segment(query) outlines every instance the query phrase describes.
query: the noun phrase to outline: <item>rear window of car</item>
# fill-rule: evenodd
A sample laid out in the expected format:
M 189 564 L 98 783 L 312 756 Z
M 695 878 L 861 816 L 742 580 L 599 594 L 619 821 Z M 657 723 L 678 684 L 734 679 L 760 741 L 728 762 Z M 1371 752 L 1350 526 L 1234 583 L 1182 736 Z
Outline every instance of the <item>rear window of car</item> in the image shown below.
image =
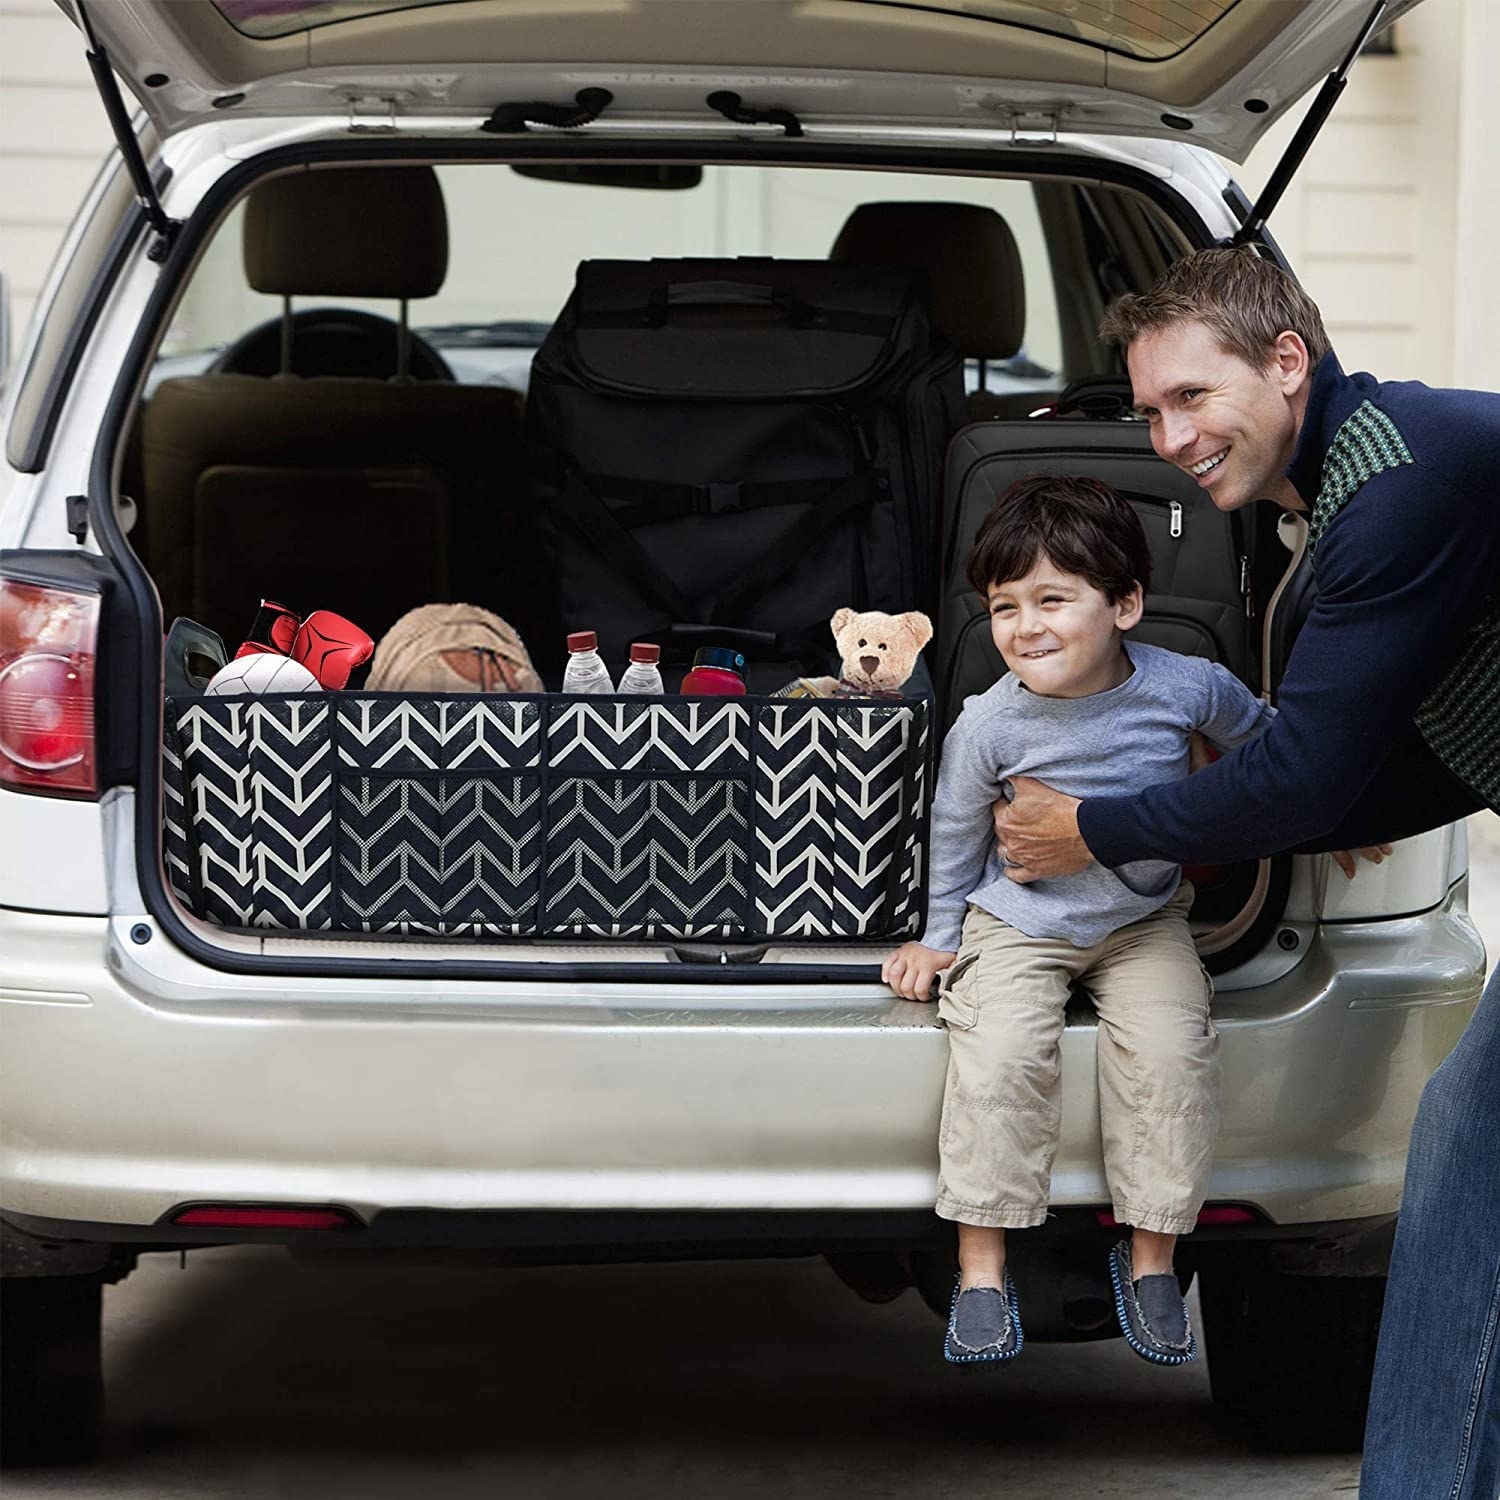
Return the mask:
M 1156 61 L 1173 57 L 1195 42 L 1240 0 L 1067 0 L 1060 5 L 1057 0 L 846 0 L 846 3 L 879 4 L 901 8 L 943 12 L 1015 26 L 1097 46 L 1138 59 Z
M 1060 5 L 1059 0 L 839 0 L 843 4 L 878 5 L 939 12 L 1014 26 L 1096 46 L 1146 61 L 1173 57 L 1197 40 L 1239 0 L 1068 0 Z M 243 35 L 264 40 L 327 25 L 364 19 L 375 15 L 433 7 L 457 0 L 212 0 L 219 12 Z
M 1066 364 L 1057 290 L 1036 187 L 1029 180 L 964 178 L 832 169 L 706 167 L 697 187 L 666 191 L 534 180 L 502 167 L 470 164 L 439 166 L 451 248 L 447 276 L 438 294 L 409 304 L 410 325 L 436 347 L 460 352 L 449 360 L 460 379 L 524 385 L 525 362 L 567 300 L 579 261 L 594 258 L 765 256 L 826 259 L 849 213 L 865 201 L 966 201 L 992 208 L 1004 218 L 1016 239 L 1025 278 L 1025 344 L 1019 353 L 986 367 L 982 378 L 991 388 L 1054 389 Z M 255 292 L 245 279 L 242 206 L 228 217 L 200 262 L 161 348 L 161 374 L 187 373 L 255 325 L 280 317 L 281 298 Z M 395 317 L 395 303 L 333 297 L 298 299 L 295 306 L 336 306 Z

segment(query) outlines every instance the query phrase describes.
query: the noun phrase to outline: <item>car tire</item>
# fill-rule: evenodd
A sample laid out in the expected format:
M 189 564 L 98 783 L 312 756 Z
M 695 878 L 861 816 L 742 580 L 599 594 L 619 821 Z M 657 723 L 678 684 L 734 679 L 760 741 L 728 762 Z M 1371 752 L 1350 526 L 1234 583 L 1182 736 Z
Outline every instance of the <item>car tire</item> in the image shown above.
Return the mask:
M 101 1354 L 102 1279 L 95 1274 L 7 1278 L 0 1285 L 0 1432 L 4 1432 L 0 1460 L 7 1466 L 76 1463 L 93 1458 L 98 1453 L 103 1417 Z
M 1213 1403 L 1235 1434 L 1258 1447 L 1284 1451 L 1354 1452 L 1361 1448 L 1386 1283 L 1384 1278 L 1289 1275 L 1272 1270 L 1263 1259 L 1205 1267 L 1198 1277 Z

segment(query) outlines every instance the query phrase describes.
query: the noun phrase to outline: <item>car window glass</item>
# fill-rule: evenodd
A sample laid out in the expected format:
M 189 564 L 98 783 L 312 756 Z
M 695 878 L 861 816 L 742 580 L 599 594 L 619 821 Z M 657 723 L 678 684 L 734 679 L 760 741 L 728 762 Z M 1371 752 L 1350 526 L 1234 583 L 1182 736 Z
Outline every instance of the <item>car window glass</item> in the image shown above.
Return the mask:
M 577 263 L 590 257 L 774 256 L 780 258 L 825 258 L 850 212 L 869 201 L 964 201 L 992 207 L 1004 217 L 1017 241 L 1024 271 L 1026 304 L 1024 348 L 1015 358 L 970 367 L 969 385 L 998 389 L 1057 389 L 1069 372 L 1057 288 L 1070 280 L 1055 277 L 1057 257 L 1048 251 L 1035 188 L 1029 181 L 829 169 L 709 167 L 697 188 L 652 190 L 532 180 L 493 166 L 453 165 L 438 168 L 449 224 L 449 268 L 439 293 L 409 304 L 410 326 L 446 352 L 458 378 L 524 385 L 526 363 L 571 292 Z M 230 214 L 201 260 L 163 344 L 155 378 L 199 370 L 247 330 L 281 316 L 281 298 L 255 293 L 245 281 L 241 246 L 243 207 Z M 396 303 L 344 298 L 294 298 L 295 310 L 334 305 L 395 318 Z
M 1204 33 L 1239 0 L 896 0 L 839 0 L 840 4 L 881 5 L 898 8 L 944 11 L 978 20 L 1011 25 L 1093 45 L 1128 56 L 1152 60 L 1173 57 Z M 244 36 L 265 39 L 400 11 L 422 9 L 456 0 L 212 0 L 217 10 Z
M 11 376 L 17 382 L 6 440 L 6 458 L 17 470 L 35 470 L 44 463 L 47 436 L 66 388 L 75 353 L 81 342 L 89 312 L 118 253 L 117 234 L 138 209 L 131 182 L 117 152 L 111 152 L 84 198 L 77 217 L 62 241 L 59 257 L 37 302 L 37 316 L 42 320 L 24 369 Z M 149 131 L 140 138 L 149 158 L 155 142 Z

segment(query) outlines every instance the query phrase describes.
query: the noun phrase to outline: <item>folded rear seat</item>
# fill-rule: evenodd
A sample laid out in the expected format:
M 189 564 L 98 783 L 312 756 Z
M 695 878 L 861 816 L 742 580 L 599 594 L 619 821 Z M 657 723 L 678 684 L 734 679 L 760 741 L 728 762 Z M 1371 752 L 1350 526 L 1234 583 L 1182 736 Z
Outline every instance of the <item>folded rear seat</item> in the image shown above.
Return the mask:
M 967 562 L 977 530 L 993 503 L 1015 480 L 1031 474 L 1086 474 L 1109 483 L 1132 503 L 1143 523 L 1151 549 L 1154 576 L 1143 619 L 1132 634 L 1136 640 L 1221 662 L 1254 688 L 1259 683 L 1246 587 L 1249 571 L 1242 517 L 1219 512 L 1186 474 L 1156 457 L 1143 422 L 1064 420 L 978 422 L 958 433 L 949 449 L 944 488 L 943 591 L 936 644 L 936 686 L 945 728 L 956 718 L 966 697 L 985 690 L 1007 670 L 991 638 L 987 611 L 966 578 Z

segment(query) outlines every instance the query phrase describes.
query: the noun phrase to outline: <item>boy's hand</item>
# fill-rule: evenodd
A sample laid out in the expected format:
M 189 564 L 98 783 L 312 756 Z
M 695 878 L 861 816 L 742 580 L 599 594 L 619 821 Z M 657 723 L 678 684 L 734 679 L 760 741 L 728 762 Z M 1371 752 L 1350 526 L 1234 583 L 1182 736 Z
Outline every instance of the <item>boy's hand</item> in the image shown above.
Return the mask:
M 1331 851 L 1331 857 L 1348 879 L 1353 880 L 1357 872 L 1357 858 L 1362 858 L 1377 865 L 1383 862 L 1383 858 L 1393 853 L 1392 844 L 1387 843 L 1363 847 L 1352 851 L 1348 850 Z
M 918 942 L 909 941 L 888 956 L 883 965 L 881 977 L 901 998 L 925 1002 L 930 1000 L 932 985 L 938 974 L 954 962 L 957 953 L 931 949 Z

